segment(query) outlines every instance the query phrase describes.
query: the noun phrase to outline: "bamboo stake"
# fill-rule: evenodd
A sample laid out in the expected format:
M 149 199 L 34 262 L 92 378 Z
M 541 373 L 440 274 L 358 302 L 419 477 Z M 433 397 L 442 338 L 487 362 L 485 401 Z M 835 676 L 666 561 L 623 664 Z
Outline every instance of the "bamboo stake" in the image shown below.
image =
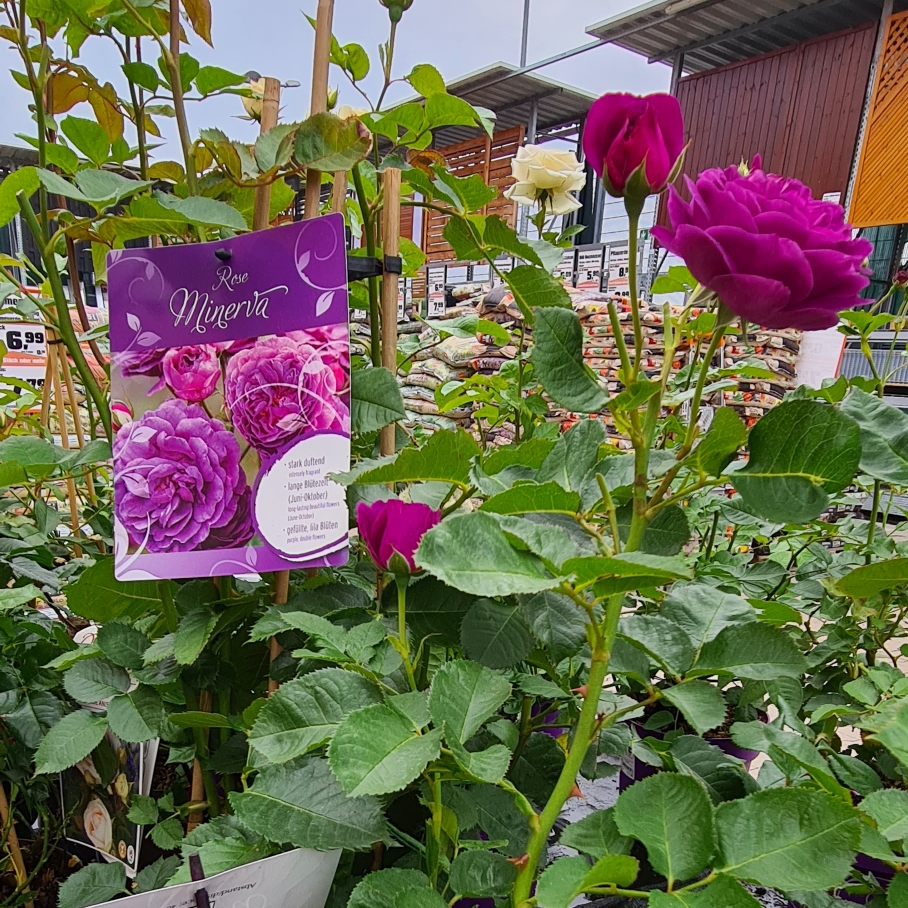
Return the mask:
M 280 101 L 280 83 L 277 79 L 266 77 L 264 81 L 263 103 L 260 124 L 260 134 L 264 134 L 276 125 L 278 120 Z M 253 231 L 265 230 L 270 223 L 271 184 L 256 187 L 254 203 Z
M 76 432 L 80 448 L 85 446 L 85 437 L 78 411 L 78 400 L 68 359 L 64 354 L 60 358 L 63 375 L 63 379 L 74 420 Z M 93 504 L 97 501 L 92 471 L 88 470 L 85 475 L 86 484 L 90 499 Z M 100 543 L 102 554 L 105 550 L 103 542 Z
M 334 173 L 334 182 L 332 194 L 332 212 L 345 214 L 347 183 L 347 174 L 344 170 Z
M 194 802 L 203 802 L 206 796 L 204 785 L 204 781 L 199 759 L 196 757 L 193 762 L 193 769 L 191 781 L 190 800 Z M 203 811 L 191 811 L 187 819 L 187 834 L 203 822 Z M 199 712 L 210 712 L 212 707 L 212 698 L 210 692 L 202 690 L 199 696 Z M 203 729 L 201 733 L 208 737 L 208 729 Z
M 385 271 L 382 276 L 381 341 L 382 365 L 396 375 L 397 371 L 397 360 L 399 275 Z M 385 256 L 398 256 L 400 247 L 400 203 L 401 171 L 390 167 L 382 174 L 384 201 L 382 216 L 382 247 Z M 381 429 L 380 450 L 382 456 L 391 455 L 395 450 L 396 423 Z
M 15 828 L 15 821 L 11 815 L 10 806 L 6 795 L 5 786 L 0 782 L 0 820 L 4 829 L 8 830 L 7 837 L 7 845 L 16 873 L 17 879 L 21 881 L 20 885 L 26 884 L 28 876 Z M 30 897 L 25 903 L 25 908 L 34 908 L 34 901 Z M 24 890 L 26 894 L 31 895 L 30 889 L 26 885 Z
M 327 108 L 328 83 L 334 0 L 319 0 L 317 8 L 310 115 L 325 112 Z M 305 219 L 317 216 L 321 187 L 321 172 L 310 168 L 306 174 Z

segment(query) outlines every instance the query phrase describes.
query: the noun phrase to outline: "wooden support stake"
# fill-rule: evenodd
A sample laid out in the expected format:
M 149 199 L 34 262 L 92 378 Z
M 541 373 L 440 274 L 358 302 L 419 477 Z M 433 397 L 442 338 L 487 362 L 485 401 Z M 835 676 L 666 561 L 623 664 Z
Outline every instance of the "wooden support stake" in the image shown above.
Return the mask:
M 333 16 L 334 0 L 319 0 L 317 8 L 310 115 L 325 112 L 327 108 L 328 82 Z M 321 188 L 321 172 L 310 168 L 306 174 L 305 219 L 317 217 Z
M 15 870 L 17 879 L 21 881 L 18 885 L 24 885 L 27 880 L 28 876 L 15 827 L 15 819 L 11 814 L 10 806 L 7 797 L 4 784 L 0 783 L 0 819 L 3 829 L 8 830 L 7 839 L 7 845 Z M 34 901 L 30 897 L 25 903 L 26 908 L 34 908 Z M 24 893 L 30 896 L 31 892 L 26 885 Z
M 264 83 L 263 102 L 260 123 L 260 134 L 265 133 L 277 124 L 280 104 L 280 81 L 274 78 L 266 77 Z M 256 187 L 254 201 L 253 231 L 257 231 L 265 229 L 270 225 L 271 184 Z
M 194 802 L 200 802 L 205 800 L 206 796 L 202 771 L 198 757 L 193 760 L 193 770 L 191 780 L 190 800 Z M 199 712 L 211 712 L 212 706 L 212 697 L 210 692 L 202 690 L 199 696 Z M 203 811 L 192 811 L 187 818 L 187 834 L 203 822 Z M 207 741 L 208 735 L 208 730 L 203 728 L 202 733 Z
M 382 365 L 396 375 L 397 371 L 397 360 L 399 275 L 385 271 L 382 276 L 381 339 Z M 400 248 L 400 205 L 401 171 L 389 167 L 383 174 L 384 207 L 382 213 L 382 247 L 385 256 L 398 256 Z M 380 450 L 382 457 L 395 453 L 395 441 L 396 423 L 381 429 Z
M 334 181 L 332 195 L 332 212 L 344 214 L 346 205 L 347 182 L 347 174 L 344 170 L 334 173 Z

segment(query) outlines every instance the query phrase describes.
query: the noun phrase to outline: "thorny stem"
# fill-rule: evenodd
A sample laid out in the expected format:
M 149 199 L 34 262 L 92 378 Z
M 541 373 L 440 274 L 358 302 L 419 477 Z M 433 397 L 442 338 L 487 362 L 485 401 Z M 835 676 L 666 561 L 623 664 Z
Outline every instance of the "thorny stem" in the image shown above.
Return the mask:
M 411 688 L 414 692 L 418 690 L 411 660 L 406 625 L 406 600 L 407 582 L 406 578 L 395 577 L 398 596 L 398 635 L 400 646 L 399 650 L 404 662 L 404 666 Z
M 638 289 L 637 236 L 642 203 L 632 203 L 627 198 L 625 202 L 629 221 L 628 274 L 634 333 L 634 379 L 639 371 L 642 357 L 643 339 L 639 308 Z

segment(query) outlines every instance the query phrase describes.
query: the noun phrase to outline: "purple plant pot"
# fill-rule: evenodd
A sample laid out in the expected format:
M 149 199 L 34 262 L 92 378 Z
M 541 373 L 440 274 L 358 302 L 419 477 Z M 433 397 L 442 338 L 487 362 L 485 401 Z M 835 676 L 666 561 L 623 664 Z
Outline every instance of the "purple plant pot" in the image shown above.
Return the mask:
M 896 873 L 893 869 L 883 862 L 863 854 L 858 853 L 854 865 L 855 869 L 866 874 L 871 873 L 884 889 L 888 889 Z M 842 890 L 837 893 L 838 898 L 851 903 L 865 905 L 874 897 L 870 895 L 853 895 Z
M 619 773 L 619 791 L 623 791 L 636 782 L 655 774 L 659 769 L 642 762 L 629 752 L 622 761 Z M 751 765 L 760 752 L 742 748 L 735 744 L 731 738 L 713 737 L 706 735 L 703 739 L 717 747 L 725 753 L 743 761 L 745 770 L 749 771 Z M 665 733 L 659 730 L 647 730 L 639 722 L 631 722 L 639 737 L 650 737 L 660 740 L 664 739 Z

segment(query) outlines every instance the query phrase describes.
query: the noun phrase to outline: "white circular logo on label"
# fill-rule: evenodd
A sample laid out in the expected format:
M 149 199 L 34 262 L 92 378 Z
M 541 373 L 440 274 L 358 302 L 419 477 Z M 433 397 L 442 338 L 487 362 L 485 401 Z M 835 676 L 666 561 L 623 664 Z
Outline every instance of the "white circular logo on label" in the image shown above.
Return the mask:
M 290 560 L 300 560 L 328 554 L 346 545 L 348 533 L 348 516 L 345 487 L 327 478 L 327 474 L 349 470 L 350 442 L 346 436 L 329 434 L 314 436 L 300 441 L 269 467 L 259 480 L 254 503 L 255 524 L 262 539 L 279 553 Z

